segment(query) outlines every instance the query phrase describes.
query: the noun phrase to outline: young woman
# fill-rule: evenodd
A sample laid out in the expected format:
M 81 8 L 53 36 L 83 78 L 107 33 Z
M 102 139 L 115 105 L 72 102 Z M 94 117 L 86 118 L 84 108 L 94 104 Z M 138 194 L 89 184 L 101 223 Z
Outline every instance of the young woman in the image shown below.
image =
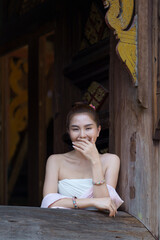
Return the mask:
M 63 154 L 58 154 L 52 155 L 48 158 L 46 166 L 46 173 L 43 191 L 43 195 L 44 197 L 42 201 L 41 207 L 55 208 L 88 208 L 93 207 L 102 210 L 109 210 L 109 216 L 115 216 L 118 208 L 123 202 L 115 190 L 117 183 L 118 176 L 120 165 L 120 159 L 116 155 L 107 153 L 103 154 L 99 154 L 95 144 L 96 140 L 100 133 L 101 128 L 97 113 L 92 105 L 90 106 L 83 103 L 77 103 L 72 108 L 68 114 L 66 124 L 67 130 L 71 140 L 72 144 L 74 150 Z

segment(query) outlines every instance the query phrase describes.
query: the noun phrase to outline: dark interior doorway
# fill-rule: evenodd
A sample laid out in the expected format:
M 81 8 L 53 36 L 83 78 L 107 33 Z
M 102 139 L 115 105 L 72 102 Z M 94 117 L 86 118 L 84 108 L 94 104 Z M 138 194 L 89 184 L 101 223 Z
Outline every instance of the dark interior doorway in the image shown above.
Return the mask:
M 42 190 L 43 186 L 46 160 L 50 154 L 62 152 L 66 151 L 70 149 L 68 136 L 66 135 L 65 122 L 66 114 L 74 102 L 83 100 L 94 105 L 99 113 L 102 127 L 101 133 L 97 143 L 98 150 L 102 153 L 109 151 L 109 42 L 110 32 L 104 21 L 104 17 L 103 6 L 94 1 L 81 2 L 79 8 L 72 2 L 72 8 L 66 4 L 63 10 L 57 3 L 57 8 L 62 11 L 60 17 L 59 15 L 52 21 L 44 19 L 45 24 L 37 27 L 35 33 L 31 27 L 31 32 L 27 29 L 28 33 L 26 38 L 22 30 L 22 38 L 18 41 L 14 41 L 6 46 L 5 44 L 6 53 L 3 52 L 3 58 L 1 66 L 5 66 L 2 74 L 3 84 L 2 91 L 8 94 L 3 94 L 3 108 L 2 113 L 3 117 L 3 131 L 2 138 L 4 146 L 3 157 L 3 172 L 4 180 L 1 192 L 3 192 L 3 204 L 39 206 L 42 198 Z M 19 110 L 20 112 L 16 123 L 18 139 L 14 147 L 12 160 L 9 160 L 11 144 L 16 140 L 15 135 L 11 135 L 11 130 L 15 130 L 15 126 L 10 124 L 11 119 L 8 114 L 7 110 L 11 105 L 12 100 L 17 97 L 16 93 L 11 88 L 9 82 L 10 73 L 12 75 L 14 84 L 18 85 L 22 92 L 22 98 L 24 98 L 23 90 L 26 90 L 26 100 L 14 110 L 13 115 Z M 14 69 L 15 73 L 9 69 L 10 64 Z M 45 11 L 47 11 L 47 0 L 46 7 Z M 9 62 L 12 57 L 12 63 Z M 6 126 L 12 126 L 7 129 Z M 21 119 L 21 123 L 17 122 Z

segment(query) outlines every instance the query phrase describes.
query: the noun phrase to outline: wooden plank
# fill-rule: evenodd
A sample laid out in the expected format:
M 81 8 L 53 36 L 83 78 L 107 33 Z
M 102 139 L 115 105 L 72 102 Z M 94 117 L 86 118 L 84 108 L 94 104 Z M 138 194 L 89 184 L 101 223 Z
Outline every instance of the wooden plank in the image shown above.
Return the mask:
M 8 117 L 9 101 L 9 92 L 8 73 L 9 73 L 8 68 L 8 58 L 6 57 L 2 57 L 1 60 L 2 80 L 1 85 L 2 93 L 1 91 L 2 97 L 2 141 L 2 157 L 0 163 L 0 204 L 7 204 L 8 200 L 7 194 L 8 190 L 8 181 L 7 177 L 8 169 L 8 154 L 9 150 L 8 128 L 9 122 L 8 124 L 9 115 Z
M 62 6 L 62 2 L 57 2 L 57 12 L 61 12 L 61 16 L 59 13 L 56 17 L 55 38 L 55 59 L 54 90 L 53 96 L 54 102 L 54 140 L 55 138 L 54 145 L 54 153 L 60 153 L 68 151 L 68 146 L 63 140 L 62 136 L 66 131 L 66 117 L 67 113 L 70 109 L 73 103 L 81 100 L 81 90 L 76 87 L 72 82 L 63 75 L 63 70 L 71 61 L 72 56 L 78 52 L 81 41 L 81 33 L 83 18 L 79 16 L 83 16 L 82 9 L 84 9 L 85 3 L 83 2 L 83 8 L 77 8 L 77 2 L 73 1 L 68 1 L 70 2 L 63 1 L 63 9 Z M 69 3 L 73 5 L 70 7 Z M 79 1 L 80 5 L 82 2 Z
M 29 92 L 29 132 L 28 147 L 29 177 L 29 204 L 35 206 L 39 206 L 42 198 L 42 194 L 44 179 L 45 168 L 46 156 L 46 115 L 45 100 L 46 96 L 45 67 L 45 36 L 39 39 L 40 38 L 33 38 L 29 46 L 29 88 L 28 86 Z
M 153 74 L 153 98 L 152 96 L 153 102 L 153 135 L 155 132 L 155 130 L 157 122 L 157 95 L 156 97 L 157 90 L 158 66 L 159 61 L 158 44 L 158 0 L 154 0 L 153 3 L 153 16 L 154 28 L 152 30 L 153 35 L 152 40 L 152 46 L 153 52 L 152 56 Z
M 159 215 L 158 220 L 158 234 L 160 237 L 160 204 L 158 206 L 158 217 Z M 158 185 L 158 194 L 159 192 L 158 197 L 158 202 L 160 203 L 160 185 L 159 183 Z M 159 176 L 158 181 L 160 184 L 160 161 L 159 159 L 158 165 L 159 172 Z M 160 160 L 160 147 L 159 150 L 158 155 Z
M 151 33 L 150 35 L 151 29 L 151 23 L 150 19 L 152 19 L 151 13 L 150 9 L 151 9 L 149 0 L 140 0 L 142 1 L 138 1 L 138 95 L 137 99 L 139 104 L 144 108 L 148 108 L 148 85 L 151 78 Z
M 46 153 L 47 146 L 46 145 L 46 137 L 47 133 L 46 120 L 46 94 L 47 94 L 46 90 L 47 88 L 46 87 L 47 85 L 45 76 L 46 72 L 46 37 L 45 35 L 39 38 L 39 54 L 38 52 L 39 58 L 39 72 L 38 76 L 39 80 L 38 86 L 39 96 L 39 106 L 38 104 L 39 110 L 39 124 L 38 135 L 39 147 L 38 152 L 39 150 L 38 156 L 39 154 L 38 175 L 39 191 L 38 202 L 40 203 L 43 196 L 42 193 L 43 189 L 44 177 L 45 173 Z
M 27 152 L 28 138 L 27 134 L 25 134 L 22 145 L 18 153 L 13 169 L 12 169 L 10 178 L 8 180 L 8 199 L 10 199 L 10 197 L 14 189 L 15 185 L 20 173 L 22 165 L 23 165 L 24 157 L 25 157 Z
M 129 74 L 125 70 L 114 52 L 114 39 L 111 39 L 110 72 L 110 121 L 111 125 L 110 132 L 110 148 L 111 152 L 115 153 L 121 158 L 121 165 L 117 190 L 124 201 L 122 208 L 124 210 L 135 216 L 144 223 L 147 228 L 156 236 L 158 236 L 158 210 L 159 206 L 158 197 L 158 188 L 159 182 L 158 171 L 159 157 L 158 153 L 159 145 L 153 143 L 152 136 L 152 78 L 149 82 L 148 102 L 150 107 L 147 109 L 140 107 L 137 103 L 137 92 L 138 88 L 134 88 L 129 80 Z
M 142 223 L 132 216 L 124 212 L 119 212 L 115 218 L 110 218 L 107 213 L 95 211 L 79 210 L 46 209 L 25 207 L 6 207 L 0 206 L 0 216 L 2 216 L 0 223 L 0 229 L 1 233 L 0 238 L 1 239 L 9 240 L 11 238 L 14 240 L 22 240 L 32 239 L 36 240 L 43 239 L 47 240 L 51 239 L 56 240 L 64 239 L 77 240 L 82 239 L 91 240 L 95 239 L 102 240 L 111 240 L 115 239 L 132 240 L 136 240 L 141 239 L 150 240 L 154 239 L 150 232 L 146 229 Z
M 39 52 L 38 40 L 37 38 L 33 38 L 31 43 L 29 45 L 29 62 L 28 83 L 28 93 L 29 97 L 28 106 L 28 179 L 29 177 L 28 181 L 29 187 L 28 185 L 29 193 L 29 204 L 32 206 L 37 206 L 39 202 L 39 90 L 38 75 L 39 71 L 38 66 L 38 50 Z
M 153 110 L 152 114 L 153 122 L 153 139 L 156 140 L 160 140 L 160 130 L 158 124 L 159 126 L 160 120 L 160 84 L 159 80 L 160 68 L 160 63 L 159 59 L 160 53 L 159 54 L 160 44 L 160 27 L 159 14 L 160 16 L 159 10 L 159 6 L 160 4 L 158 0 L 154 0 L 153 3 L 153 22 L 154 26 L 152 29 L 152 46 L 153 52 L 152 56 L 153 74 L 153 95 L 152 99 L 153 103 Z

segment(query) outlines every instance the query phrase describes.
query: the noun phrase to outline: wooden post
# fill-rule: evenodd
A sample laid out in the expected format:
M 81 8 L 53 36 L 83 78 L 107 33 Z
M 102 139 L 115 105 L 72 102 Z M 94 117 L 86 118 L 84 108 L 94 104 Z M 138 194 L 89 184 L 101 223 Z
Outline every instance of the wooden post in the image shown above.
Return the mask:
M 8 200 L 7 196 L 8 188 L 8 181 L 7 177 L 8 167 L 8 123 L 9 95 L 8 73 L 8 62 L 7 57 L 3 57 L 1 60 L 2 74 L 1 86 L 2 92 L 1 90 L 2 98 L 2 111 L 1 109 L 2 117 L 2 142 L 0 142 L 4 144 L 1 144 L 2 148 L 2 152 L 0 164 L 0 204 L 7 204 Z
M 38 68 L 39 74 L 39 86 L 38 84 L 39 92 L 39 170 L 38 168 L 39 173 L 39 177 L 38 181 L 39 187 L 39 205 L 42 199 L 42 194 L 44 179 L 45 169 L 46 157 L 47 145 L 46 147 L 47 142 L 47 138 L 46 137 L 47 133 L 46 122 L 46 81 L 45 76 L 46 66 L 45 68 L 46 62 L 46 37 L 45 35 L 39 38 L 39 70 Z
M 28 80 L 29 98 L 29 110 L 28 133 L 28 168 L 29 174 L 28 172 L 29 180 L 29 204 L 32 206 L 39 206 L 42 198 L 42 190 L 43 174 L 44 168 L 43 163 L 45 159 L 45 140 L 46 142 L 45 133 L 45 118 L 44 95 L 44 87 L 43 83 L 44 79 L 42 75 L 40 78 L 39 71 L 39 42 L 36 36 L 29 45 L 29 76 Z
M 151 60 L 151 20 L 152 18 L 151 13 L 150 0 L 140 0 L 142 1 L 138 1 L 138 95 L 137 99 L 139 104 L 144 108 L 148 108 L 148 91 L 149 81 L 151 78 L 152 71 Z

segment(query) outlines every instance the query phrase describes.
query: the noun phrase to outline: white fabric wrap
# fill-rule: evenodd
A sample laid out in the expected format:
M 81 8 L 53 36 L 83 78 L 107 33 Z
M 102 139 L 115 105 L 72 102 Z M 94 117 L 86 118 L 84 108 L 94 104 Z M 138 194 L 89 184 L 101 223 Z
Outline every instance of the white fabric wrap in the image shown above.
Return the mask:
M 49 194 L 44 197 L 41 204 L 41 208 L 47 208 L 52 204 L 56 202 L 61 199 L 67 198 L 71 198 L 74 196 L 76 196 L 78 198 L 93 198 L 93 189 L 92 180 L 90 179 L 65 179 L 60 181 L 59 182 L 59 193 L 51 193 Z M 116 191 L 113 187 L 107 184 L 108 191 L 111 198 L 115 204 L 117 208 L 118 209 L 122 204 L 124 202 L 120 197 Z M 64 208 L 66 207 L 62 207 L 55 206 L 51 208 Z
M 58 193 L 49 193 L 51 194 L 47 194 L 43 199 L 41 204 L 41 208 L 47 208 L 52 204 L 56 202 L 61 199 L 65 198 L 69 198 L 71 197 L 67 197 L 62 195 Z M 57 207 L 57 205 L 55 208 L 64 208 L 62 207 Z M 55 207 L 51 207 L 53 208 Z

